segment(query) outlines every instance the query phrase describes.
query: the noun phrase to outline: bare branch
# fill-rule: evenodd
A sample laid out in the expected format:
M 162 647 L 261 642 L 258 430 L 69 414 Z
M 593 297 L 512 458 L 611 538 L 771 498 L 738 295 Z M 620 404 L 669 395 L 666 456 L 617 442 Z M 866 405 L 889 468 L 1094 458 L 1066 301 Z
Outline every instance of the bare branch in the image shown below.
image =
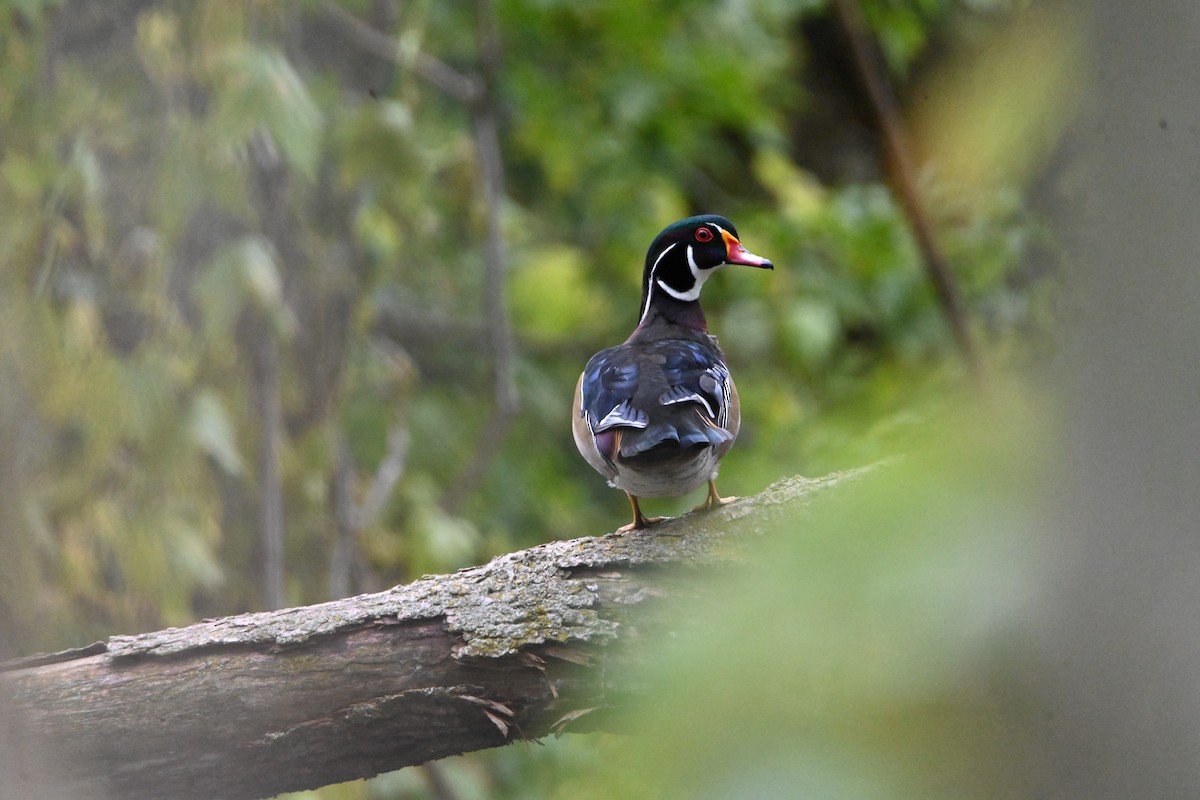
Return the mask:
M 501 152 L 494 114 L 486 105 L 475 117 L 476 145 L 480 160 L 487 221 L 484 246 L 485 266 L 485 316 L 494 362 L 494 401 L 498 409 L 505 415 L 515 413 L 519 402 L 514 373 L 515 346 L 507 299 L 507 270 L 504 237 L 501 221 L 502 206 L 504 197 L 504 177 Z
M 398 421 L 389 431 L 385 455 L 378 466 L 358 509 L 357 522 L 359 530 L 372 524 L 381 512 L 396 484 L 403 474 L 407 458 L 410 437 L 407 426 Z
M 335 453 L 333 473 L 330 488 L 330 498 L 335 526 L 334 539 L 328 574 L 328 594 L 330 598 L 346 597 L 362 590 L 362 576 L 364 569 L 358 546 L 359 527 L 357 526 L 358 510 L 354 497 L 355 469 L 349 447 L 344 434 L 340 430 L 335 433 L 333 446 Z
M 515 340 L 508 306 L 506 253 L 502 219 L 503 204 L 506 192 L 504 169 L 492 86 L 499 63 L 500 37 L 490 0 L 478 0 L 478 43 L 484 90 L 478 102 L 472 106 L 472 119 L 477 157 L 479 161 L 486 222 L 484 243 L 485 279 L 484 315 L 492 357 L 493 379 L 493 408 L 481 431 L 474 455 L 454 481 L 442 501 L 446 509 L 455 513 L 481 480 L 499 450 L 507 431 L 519 409 L 519 397 L 515 374 Z
M 251 363 L 251 376 L 254 392 L 255 415 L 260 427 L 258 470 L 259 527 L 261 551 L 262 602 L 267 609 L 282 608 L 286 603 L 284 582 L 284 527 L 282 479 L 280 465 L 283 431 L 283 420 L 279 386 L 279 344 L 274 334 L 263 320 L 257 319 L 250 324 L 256 331 L 251 341 L 247 342 Z
M 337 453 L 332 488 L 332 496 L 337 532 L 329 575 L 329 593 L 332 598 L 340 598 L 360 591 L 364 570 L 359 552 L 359 537 L 363 529 L 372 524 L 381 512 L 404 471 L 410 438 L 407 426 L 399 421 L 392 426 L 387 438 L 387 449 L 370 482 L 360 504 L 354 500 L 355 467 L 344 435 L 339 433 L 335 447 Z

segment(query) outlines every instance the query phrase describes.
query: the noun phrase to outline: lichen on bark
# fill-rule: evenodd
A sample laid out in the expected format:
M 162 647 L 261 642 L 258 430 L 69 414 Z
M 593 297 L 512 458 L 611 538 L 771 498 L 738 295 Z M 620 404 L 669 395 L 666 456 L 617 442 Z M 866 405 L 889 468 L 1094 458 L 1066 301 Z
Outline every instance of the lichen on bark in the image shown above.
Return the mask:
M 692 513 L 641 531 L 556 541 L 498 557 L 485 564 L 442 576 L 426 576 L 414 582 L 380 592 L 299 608 L 239 615 L 151 633 L 111 637 L 106 644 L 109 658 L 174 655 L 193 649 L 254 646 L 288 647 L 381 620 L 410 621 L 444 618 L 447 629 L 461 640 L 454 650 L 455 657 L 497 657 L 515 653 L 525 646 L 547 642 L 604 642 L 617 636 L 618 622 L 596 611 L 598 590 L 595 584 L 575 579 L 572 574 L 579 569 L 675 563 L 696 564 L 723 558 L 744 546 L 747 538 L 762 532 L 780 509 L 824 488 L 860 474 L 861 469 L 813 479 L 793 477 L 780 480 L 756 496 L 741 499 L 708 513 Z

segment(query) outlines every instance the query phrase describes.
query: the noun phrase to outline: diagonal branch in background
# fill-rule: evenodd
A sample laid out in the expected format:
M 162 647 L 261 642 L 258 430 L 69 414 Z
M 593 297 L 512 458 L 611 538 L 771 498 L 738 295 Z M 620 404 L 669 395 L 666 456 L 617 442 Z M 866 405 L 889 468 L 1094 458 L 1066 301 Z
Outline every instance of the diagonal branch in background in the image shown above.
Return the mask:
M 31 769 L 5 776 L 6 787 L 25 797 L 45 797 L 45 781 L 53 781 L 56 796 L 241 800 L 312 788 L 554 732 L 613 727 L 618 719 L 587 711 L 630 699 L 635 666 L 652 658 L 653 644 L 683 624 L 670 598 L 687 600 L 712 589 L 704 574 L 683 568 L 730 563 L 771 524 L 788 525 L 811 500 L 866 471 L 859 470 L 818 479 L 788 478 L 733 504 L 633 533 L 552 542 L 449 575 L 432 576 L 386 591 L 311 606 L 208 620 L 192 626 L 112 639 L 92 647 L 0 665 L 0 695 L 8 724 L 56 766 L 50 775 Z
M 879 124 L 887 157 L 892 167 L 893 181 L 923 257 L 923 262 L 960 352 L 973 373 L 980 375 L 982 366 L 970 329 L 966 307 L 952 271 L 935 237 L 932 224 L 917 186 L 916 170 L 912 162 L 905 131 L 894 95 L 876 45 L 865 22 L 858 0 L 833 0 L 835 15 L 848 40 L 853 62 Z
M 420 78 L 452 98 L 469 105 L 477 101 L 481 90 L 478 80 L 472 76 L 463 74 L 435 57 L 418 49 L 410 52 L 402 48 L 401 43 L 395 38 L 379 32 L 334 2 L 324 0 L 319 6 L 322 12 L 342 30 L 357 42 L 360 47 L 378 57 L 389 60 L 401 67 L 409 69 Z
M 344 597 L 361 591 L 364 571 L 359 541 L 360 533 L 376 520 L 404 472 L 410 439 L 407 425 L 403 422 L 396 422 L 389 431 L 386 442 L 386 451 L 375 471 L 360 502 L 354 499 L 355 468 L 348 443 L 343 432 L 337 431 L 334 447 L 336 454 L 332 489 L 331 493 L 337 530 L 329 573 L 329 597 L 334 598 Z

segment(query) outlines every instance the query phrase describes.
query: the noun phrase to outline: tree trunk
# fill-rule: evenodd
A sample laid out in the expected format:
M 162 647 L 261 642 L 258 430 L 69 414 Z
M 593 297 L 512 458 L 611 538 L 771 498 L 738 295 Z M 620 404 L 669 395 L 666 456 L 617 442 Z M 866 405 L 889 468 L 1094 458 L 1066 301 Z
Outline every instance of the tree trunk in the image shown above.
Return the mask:
M 54 782 L 54 795 L 123 798 L 256 798 L 358 778 L 459 753 L 604 723 L 603 715 L 586 712 L 616 704 L 629 665 L 667 624 L 664 598 L 700 593 L 702 587 L 691 572 L 665 568 L 720 563 L 765 526 L 804 505 L 808 498 L 858 473 L 839 473 L 821 479 L 785 478 L 762 493 L 706 514 L 694 514 L 635 533 L 557 541 L 499 557 L 484 565 L 386 590 L 318 605 L 204 621 L 184 628 L 113 638 L 90 647 L 0 664 L 0 696 L 19 725 L 17 765 L 2 761 L 6 788 L 24 797 L 45 796 L 46 780 Z M 38 765 L 53 764 L 48 777 Z

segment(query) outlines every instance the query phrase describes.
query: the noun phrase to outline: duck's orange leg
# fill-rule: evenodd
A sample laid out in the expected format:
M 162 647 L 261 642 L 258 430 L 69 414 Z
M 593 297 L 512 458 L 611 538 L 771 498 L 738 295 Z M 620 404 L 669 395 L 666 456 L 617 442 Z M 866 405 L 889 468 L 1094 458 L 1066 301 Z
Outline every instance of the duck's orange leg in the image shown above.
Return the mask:
M 693 509 L 693 511 L 708 511 L 733 502 L 741 498 L 735 496 L 721 497 L 718 492 L 715 484 L 715 480 L 709 480 L 707 497 L 704 501 Z
M 617 530 L 618 533 L 625 533 L 634 530 L 642 529 L 671 518 L 668 517 L 646 517 L 640 510 L 637 497 L 627 493 L 633 514 L 633 521 Z

